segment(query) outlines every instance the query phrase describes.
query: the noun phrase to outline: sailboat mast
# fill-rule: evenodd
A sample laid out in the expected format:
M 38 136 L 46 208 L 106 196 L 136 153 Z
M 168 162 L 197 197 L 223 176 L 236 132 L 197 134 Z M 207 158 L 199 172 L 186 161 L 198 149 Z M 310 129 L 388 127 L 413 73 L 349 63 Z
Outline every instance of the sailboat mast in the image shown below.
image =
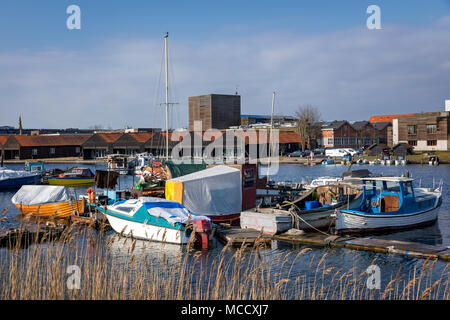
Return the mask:
M 270 181 L 270 177 L 269 170 L 271 164 L 272 150 L 272 138 L 273 122 L 274 108 L 275 96 L 275 92 L 273 92 L 272 98 L 272 102 L 271 119 L 270 126 L 269 145 L 269 152 L 268 157 L 269 157 L 268 161 L 267 170 L 267 177 L 268 181 Z
M 167 32 L 164 38 L 165 46 L 165 82 L 166 110 L 166 152 L 165 157 L 167 161 L 169 156 L 168 152 L 169 148 L 169 136 L 168 111 L 169 107 L 168 96 L 168 32 Z
M 271 119 L 270 128 L 272 131 L 273 127 L 273 122 L 274 108 L 275 96 L 275 92 L 273 92 L 272 100 L 272 104 Z
M 275 92 L 273 92 L 272 101 L 271 121 L 270 126 L 270 140 L 269 157 L 273 156 L 272 155 L 271 153 L 272 149 L 272 138 L 273 122 L 274 110 L 275 96 Z

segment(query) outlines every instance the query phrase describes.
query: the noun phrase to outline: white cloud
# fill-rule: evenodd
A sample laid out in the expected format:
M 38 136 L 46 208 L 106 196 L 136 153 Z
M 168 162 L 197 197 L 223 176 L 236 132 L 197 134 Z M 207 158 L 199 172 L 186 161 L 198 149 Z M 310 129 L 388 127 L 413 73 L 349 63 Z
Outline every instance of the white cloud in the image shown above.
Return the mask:
M 175 93 L 171 99 L 180 103 L 170 115 L 174 126 L 187 126 L 187 96 L 209 93 L 234 93 L 237 84 L 242 98 L 242 113 L 270 114 L 272 90 L 277 90 L 276 113 L 293 114 L 299 105 L 308 103 L 319 106 L 324 119 L 368 119 L 369 115 L 439 110 L 445 99 L 450 97 L 448 65 L 450 53 L 450 31 L 445 28 L 415 28 L 384 26 L 382 30 L 353 29 L 309 37 L 292 34 L 263 34 L 247 38 L 219 39 L 214 43 L 192 45 L 183 43 L 169 42 Z M 97 124 L 119 128 L 129 124 L 137 127 L 164 126 L 163 108 L 154 106 L 164 100 L 163 81 L 160 77 L 163 41 L 142 39 L 128 40 L 114 39 L 84 51 L 0 52 L 0 111 L 2 115 L 1 125 L 15 125 L 20 111 L 25 127 L 75 127 L 84 128 Z

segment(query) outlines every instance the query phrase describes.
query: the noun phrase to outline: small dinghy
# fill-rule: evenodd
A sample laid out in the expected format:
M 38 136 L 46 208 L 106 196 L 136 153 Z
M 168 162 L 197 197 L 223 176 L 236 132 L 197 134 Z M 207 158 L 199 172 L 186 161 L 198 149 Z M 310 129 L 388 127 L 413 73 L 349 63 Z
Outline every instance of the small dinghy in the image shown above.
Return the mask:
M 112 228 L 117 232 L 129 236 L 140 239 L 156 241 L 179 244 L 188 244 L 193 230 L 198 234 L 203 248 L 208 246 L 209 233 L 212 231 L 211 219 L 205 216 L 200 216 L 193 213 L 179 203 L 161 198 L 151 197 L 142 197 L 138 199 L 123 200 L 107 206 L 106 208 L 99 206 L 98 209 L 104 212 Z
M 434 223 L 437 220 L 438 212 L 442 202 L 442 186 L 436 189 L 424 188 L 413 188 L 413 179 L 406 177 L 370 177 L 362 179 L 363 194 L 359 206 L 353 210 L 338 210 L 335 215 L 337 233 L 361 233 L 394 230 L 418 227 Z
M 76 212 L 84 212 L 84 204 L 82 200 L 72 200 L 66 188 L 62 186 L 29 185 L 26 185 L 21 187 L 11 200 L 21 213 L 26 215 L 29 214 L 38 217 L 67 218 Z

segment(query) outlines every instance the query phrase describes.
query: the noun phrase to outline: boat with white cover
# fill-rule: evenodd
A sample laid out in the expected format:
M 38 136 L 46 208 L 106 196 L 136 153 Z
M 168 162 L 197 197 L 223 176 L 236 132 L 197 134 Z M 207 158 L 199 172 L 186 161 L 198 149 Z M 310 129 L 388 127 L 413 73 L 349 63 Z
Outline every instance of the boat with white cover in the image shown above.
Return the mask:
M 111 226 L 116 232 L 121 233 L 126 236 L 131 236 L 135 238 L 163 242 L 181 244 L 187 244 L 190 239 L 191 233 L 194 228 L 202 237 L 202 241 L 207 241 L 207 237 L 212 228 L 211 219 L 205 216 L 196 215 L 179 203 L 161 198 L 151 197 L 142 197 L 138 199 L 123 200 L 107 206 L 106 209 L 100 206 L 97 208 L 105 214 Z
M 10 189 L 19 188 L 23 185 L 33 185 L 39 183 L 41 177 L 40 173 L 36 172 L 32 172 L 23 170 L 14 170 L 8 169 L 4 167 L 0 167 L 0 189 Z

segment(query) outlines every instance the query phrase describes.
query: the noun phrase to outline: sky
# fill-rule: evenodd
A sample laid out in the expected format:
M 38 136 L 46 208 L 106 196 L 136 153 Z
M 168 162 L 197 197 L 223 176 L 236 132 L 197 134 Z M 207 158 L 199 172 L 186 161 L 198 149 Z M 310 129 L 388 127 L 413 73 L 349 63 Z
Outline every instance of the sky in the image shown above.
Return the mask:
M 271 114 L 272 91 L 276 91 L 275 114 L 292 115 L 303 105 L 312 105 L 318 108 L 323 120 L 368 120 L 371 115 L 406 113 L 444 110 L 444 99 L 450 99 L 450 0 L 416 1 L 375 1 L 354 0 L 336 1 L 196 0 L 185 1 L 53 0 L 0 0 L 0 125 L 16 126 L 21 113 L 24 128 L 84 128 L 165 127 L 164 97 L 163 36 L 169 31 L 169 80 L 170 102 L 176 103 L 170 109 L 170 127 L 175 128 L 186 127 L 188 122 L 188 97 L 210 93 L 233 94 L 237 91 L 241 96 L 241 114 Z M 81 29 L 69 30 L 66 23 L 71 15 L 65 11 L 71 5 L 78 5 L 81 11 Z M 377 5 L 380 9 L 381 29 L 368 29 L 366 22 L 372 14 L 366 12 L 369 5 Z

